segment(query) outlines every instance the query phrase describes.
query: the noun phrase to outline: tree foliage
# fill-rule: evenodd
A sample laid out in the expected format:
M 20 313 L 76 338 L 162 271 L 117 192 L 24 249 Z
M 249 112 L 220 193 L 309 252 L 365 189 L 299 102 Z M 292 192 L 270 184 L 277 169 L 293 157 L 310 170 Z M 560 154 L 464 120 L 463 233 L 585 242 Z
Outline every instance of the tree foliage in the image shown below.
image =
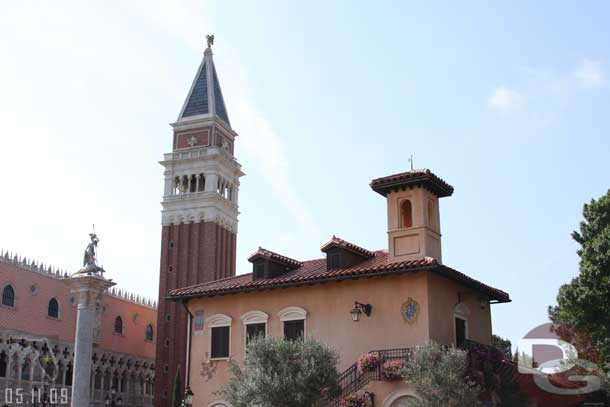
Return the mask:
M 512 360 L 513 355 L 512 354 L 512 344 L 509 339 L 505 339 L 497 335 L 493 334 L 491 340 L 491 345 L 502 352 L 507 359 Z
M 337 382 L 339 374 L 337 370 L 338 354 L 331 348 L 310 338 L 293 341 L 280 338 L 261 337 L 251 340 L 248 346 L 243 368 L 233 361 L 230 367 L 230 377 L 225 390 L 227 400 L 235 407 L 253 407 L 257 406 L 274 407 L 310 407 L 337 394 Z
M 416 348 L 412 359 L 407 364 L 403 374 L 407 383 L 414 387 L 419 398 L 411 401 L 411 406 L 416 407 L 473 407 L 478 405 L 478 395 L 482 390 L 466 376 L 467 362 L 467 352 L 452 347 L 446 350 L 436 343 L 431 342 Z
M 584 205 L 583 214 L 584 219 L 580 224 L 580 231 L 572 232 L 572 237 L 580 246 L 578 253 L 580 260 L 580 274 L 568 284 L 561 287 L 557 299 L 557 306 L 549 308 L 549 316 L 554 323 L 568 328 L 563 329 L 567 332 L 581 332 L 591 338 L 593 345 L 599 356 L 598 362 L 606 371 L 610 370 L 610 190 L 599 199 Z
M 182 390 L 182 386 L 180 372 L 180 365 L 178 365 L 174 379 L 173 387 L 172 400 L 172 407 L 181 407 L 182 397 L 183 397 Z

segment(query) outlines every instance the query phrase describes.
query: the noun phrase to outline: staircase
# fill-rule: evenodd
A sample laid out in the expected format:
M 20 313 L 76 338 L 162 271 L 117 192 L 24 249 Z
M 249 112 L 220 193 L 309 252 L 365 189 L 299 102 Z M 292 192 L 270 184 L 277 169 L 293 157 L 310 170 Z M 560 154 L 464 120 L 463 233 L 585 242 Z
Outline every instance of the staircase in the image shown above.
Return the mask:
M 376 353 L 381 356 L 382 362 L 375 370 L 360 372 L 358 370 L 357 363 L 355 363 L 348 368 L 339 376 L 338 383 L 341 390 L 339 396 L 329 404 L 329 407 L 334 407 L 341 406 L 341 400 L 348 395 L 356 392 L 360 390 L 370 382 L 378 380 L 384 380 L 383 371 L 383 362 L 395 360 L 403 360 L 408 361 L 412 355 L 413 349 L 409 348 L 402 348 L 398 349 L 391 349 L 370 351 L 369 353 Z

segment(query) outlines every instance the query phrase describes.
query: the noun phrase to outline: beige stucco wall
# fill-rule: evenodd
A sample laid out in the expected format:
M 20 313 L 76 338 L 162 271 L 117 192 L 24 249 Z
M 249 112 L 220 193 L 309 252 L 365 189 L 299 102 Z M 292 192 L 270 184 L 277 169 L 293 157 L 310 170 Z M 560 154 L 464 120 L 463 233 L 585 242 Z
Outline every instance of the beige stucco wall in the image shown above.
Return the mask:
M 455 344 L 454 311 L 466 310 L 466 318 L 468 327 L 467 338 L 485 344 L 490 344 L 492 331 L 491 314 L 489 303 L 481 310 L 480 294 L 455 282 L 429 272 L 428 277 L 428 284 L 430 339 L 443 344 Z M 461 294 L 462 304 L 457 308 L 459 291 Z
M 449 338 L 447 328 L 452 323 L 453 313 L 452 307 L 457 297 L 458 286 L 443 278 L 429 277 L 427 272 L 421 273 L 328 283 L 321 285 L 293 288 L 191 300 L 188 305 L 192 314 L 203 309 L 206 321 L 214 314 L 225 314 L 232 317 L 230 353 L 231 358 L 241 362 L 244 356 L 245 338 L 245 328 L 240 317 L 248 311 L 258 310 L 269 314 L 267 330 L 268 335 L 283 336 L 283 326 L 277 314 L 284 308 L 294 306 L 307 310 L 306 334 L 331 345 L 340 352 L 339 370 L 342 371 L 355 362 L 358 356 L 371 350 L 413 347 L 426 342 L 430 338 Z M 207 406 L 215 400 L 221 400 L 222 396 L 214 393 L 221 389 L 228 379 L 228 361 L 209 361 L 210 329 L 206 327 L 203 332 L 193 334 L 192 340 L 190 375 L 192 388 L 195 394 L 195 405 Z M 400 309 L 409 296 L 420 304 L 420 312 L 416 323 L 408 324 L 402 317 Z M 355 301 L 374 305 L 370 319 L 362 315 L 359 322 L 353 322 L 350 313 Z M 475 318 L 469 327 L 470 331 L 481 329 L 488 331 L 491 326 L 485 318 Z M 479 333 L 471 337 L 482 338 L 492 335 L 490 331 L 483 334 Z M 439 285 L 438 289 L 429 287 L 430 280 Z M 441 294 L 448 299 L 435 298 Z M 388 394 L 378 394 L 383 398 Z

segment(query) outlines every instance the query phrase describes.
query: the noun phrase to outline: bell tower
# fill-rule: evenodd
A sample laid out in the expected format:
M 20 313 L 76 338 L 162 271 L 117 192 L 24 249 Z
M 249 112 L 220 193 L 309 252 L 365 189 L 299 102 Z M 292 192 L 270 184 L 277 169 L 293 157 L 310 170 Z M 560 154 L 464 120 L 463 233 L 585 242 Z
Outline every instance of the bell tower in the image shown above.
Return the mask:
M 238 162 L 234 156 L 234 144 L 237 134 L 231 126 L 214 64 L 212 50 L 213 36 L 208 36 L 208 46 L 177 120 L 171 125 L 173 129 L 172 151 L 164 155 L 160 163 L 164 168 L 164 190 L 162 204 L 162 234 L 156 350 L 155 407 L 167 406 L 171 401 L 174 377 L 178 368 L 184 384 L 186 360 L 187 314 L 181 304 L 164 300 L 169 290 L 219 279 L 235 275 L 239 178 L 244 175 Z
M 424 257 L 433 257 L 441 264 L 442 259 L 439 205 L 439 198 L 452 195 L 454 188 L 427 169 L 406 172 L 372 180 L 370 185 L 373 190 L 387 198 L 388 242 L 389 262 L 397 262 L 420 259 Z

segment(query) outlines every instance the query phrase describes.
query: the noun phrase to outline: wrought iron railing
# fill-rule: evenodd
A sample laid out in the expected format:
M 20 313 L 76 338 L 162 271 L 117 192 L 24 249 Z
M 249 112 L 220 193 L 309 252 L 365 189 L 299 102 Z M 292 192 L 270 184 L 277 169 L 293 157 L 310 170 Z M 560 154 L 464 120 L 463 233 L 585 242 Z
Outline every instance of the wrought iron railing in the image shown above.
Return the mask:
M 402 348 L 398 349 L 390 349 L 369 351 L 370 354 L 375 353 L 379 354 L 381 358 L 381 363 L 374 369 L 360 372 L 356 362 L 348 368 L 339 376 L 338 383 L 341 390 L 339 396 L 328 406 L 339 406 L 342 399 L 348 395 L 356 392 L 372 381 L 384 379 L 383 372 L 383 362 L 394 360 L 409 360 L 413 350 L 410 348 Z

